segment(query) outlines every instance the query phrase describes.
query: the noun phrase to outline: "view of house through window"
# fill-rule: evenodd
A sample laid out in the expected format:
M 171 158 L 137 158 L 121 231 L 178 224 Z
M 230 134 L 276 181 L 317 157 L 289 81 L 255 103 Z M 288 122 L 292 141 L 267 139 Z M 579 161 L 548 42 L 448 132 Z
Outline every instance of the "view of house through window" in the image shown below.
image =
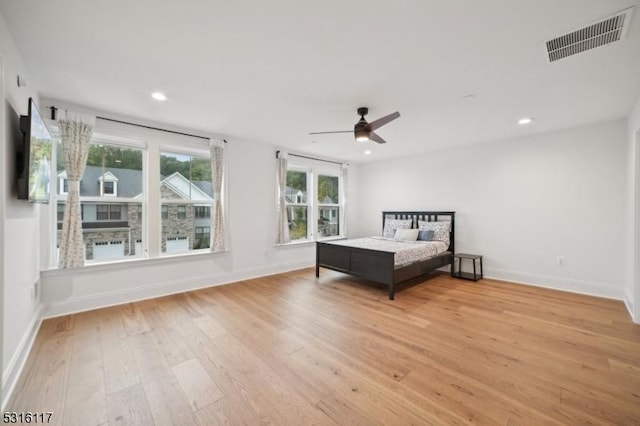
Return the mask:
M 80 183 L 81 221 L 85 264 L 122 261 L 128 259 L 183 254 L 199 250 L 209 251 L 211 244 L 215 197 L 212 176 L 209 140 L 193 140 L 180 137 L 173 138 L 163 134 L 161 139 L 155 140 L 156 132 L 126 127 L 116 128 L 106 126 L 93 135 L 85 168 Z M 56 234 L 51 245 L 52 255 L 49 260 L 51 267 L 58 264 L 60 239 L 69 187 L 61 141 L 57 140 L 55 147 L 55 195 L 53 199 L 52 220 L 56 225 L 53 230 Z M 155 167 L 147 168 L 147 164 L 160 165 L 160 173 L 156 176 Z M 149 199 L 160 200 L 158 204 L 147 204 Z M 154 236 L 147 241 L 147 233 Z
M 340 235 L 341 207 L 341 201 L 340 186 L 341 180 L 337 171 L 333 174 L 325 172 L 321 169 L 317 172 L 314 167 L 305 167 L 291 163 L 288 168 L 285 192 L 285 199 L 291 241 L 302 240 L 309 240 Z M 310 198 L 309 193 L 313 194 Z
M 142 207 L 143 193 L 142 178 L 143 170 L 142 151 L 138 149 L 126 148 L 101 144 L 91 144 L 86 167 L 80 185 L 80 197 L 82 216 L 82 229 L 86 262 L 116 259 L 142 255 Z M 64 205 L 67 195 L 67 182 L 62 155 L 57 155 L 57 231 L 59 241 L 64 213 Z M 62 152 L 61 145 L 58 141 L 58 153 Z
M 318 177 L 318 189 L 317 193 L 318 209 L 318 232 L 320 237 L 325 236 L 335 236 L 340 235 L 340 214 L 339 180 L 338 176 L 330 176 L 320 174 Z
M 308 239 L 307 225 L 308 219 L 307 192 L 308 192 L 307 177 L 308 171 L 288 170 L 287 175 L 285 198 L 287 207 L 287 215 L 291 240 Z
M 166 253 L 176 253 L 209 248 L 212 222 L 211 214 L 214 197 L 212 181 L 210 158 L 206 157 L 167 152 L 162 152 L 160 157 L 161 165 L 160 189 L 162 204 L 162 243 L 161 252 Z

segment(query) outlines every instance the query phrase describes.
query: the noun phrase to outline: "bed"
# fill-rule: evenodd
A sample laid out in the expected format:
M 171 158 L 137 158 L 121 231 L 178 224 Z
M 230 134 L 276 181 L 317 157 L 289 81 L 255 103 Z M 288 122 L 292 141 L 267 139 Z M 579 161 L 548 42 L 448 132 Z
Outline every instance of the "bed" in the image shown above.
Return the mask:
M 378 244 L 365 242 L 360 239 L 317 242 L 316 247 L 316 277 L 319 277 L 321 267 L 364 278 L 371 281 L 384 284 L 388 287 L 388 294 L 390 301 L 395 299 L 395 288 L 397 284 L 428 274 L 438 268 L 452 264 L 453 255 L 455 251 L 455 212 L 449 211 L 422 211 L 414 212 L 392 211 L 386 211 L 382 213 L 383 232 L 387 232 L 384 221 L 402 221 L 411 224 L 410 228 L 414 229 L 418 228 L 421 222 L 450 222 L 447 233 L 449 241 L 443 250 L 433 253 L 426 258 L 413 255 L 400 255 L 391 247 L 384 246 L 382 242 Z M 397 261 L 397 257 L 403 257 L 403 261 Z M 374 241 L 383 240 L 370 237 Z

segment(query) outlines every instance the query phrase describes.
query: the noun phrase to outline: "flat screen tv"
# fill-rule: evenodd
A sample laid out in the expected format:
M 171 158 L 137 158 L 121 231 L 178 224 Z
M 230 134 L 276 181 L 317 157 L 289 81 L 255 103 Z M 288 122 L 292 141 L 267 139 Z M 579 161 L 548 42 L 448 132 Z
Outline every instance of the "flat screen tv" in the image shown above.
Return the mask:
M 20 129 L 22 133 L 22 144 L 18 143 L 16 159 L 17 183 L 17 191 L 18 199 L 27 200 L 34 203 L 49 203 L 50 197 L 51 164 L 52 156 L 52 137 L 32 98 L 29 98 L 28 115 L 20 117 Z

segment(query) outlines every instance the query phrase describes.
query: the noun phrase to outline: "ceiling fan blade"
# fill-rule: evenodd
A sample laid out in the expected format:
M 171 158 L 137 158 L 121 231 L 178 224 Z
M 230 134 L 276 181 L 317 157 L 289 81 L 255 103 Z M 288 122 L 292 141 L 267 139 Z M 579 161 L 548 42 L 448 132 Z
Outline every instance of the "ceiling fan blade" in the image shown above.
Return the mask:
M 371 130 L 374 130 L 400 117 L 400 113 L 396 111 L 396 112 L 393 113 L 381 118 L 369 123 Z
M 380 144 L 386 143 L 387 142 L 378 135 L 375 132 L 371 131 L 369 136 L 369 140 L 376 142 Z
M 307 134 L 309 135 L 328 134 L 341 133 L 353 133 L 353 130 L 348 130 L 344 131 L 336 131 L 318 132 L 311 132 Z

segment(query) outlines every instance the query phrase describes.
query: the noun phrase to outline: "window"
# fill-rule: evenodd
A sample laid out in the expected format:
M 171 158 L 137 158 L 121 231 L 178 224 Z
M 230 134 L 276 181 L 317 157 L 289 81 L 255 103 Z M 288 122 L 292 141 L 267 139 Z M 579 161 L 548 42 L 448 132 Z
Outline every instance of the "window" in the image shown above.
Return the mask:
M 96 219 L 99 220 L 109 220 L 109 205 L 97 205 L 96 207 L 97 215 Z
M 308 207 L 307 203 L 308 183 L 308 171 L 304 170 L 294 170 L 287 170 L 287 179 L 285 193 L 285 200 L 287 207 L 287 216 L 289 224 L 289 229 L 291 240 L 299 240 L 308 238 Z
M 96 218 L 98 220 L 122 220 L 122 205 L 114 204 L 96 204 L 96 213 L 97 211 Z
M 211 207 L 207 206 L 195 206 L 194 208 L 195 218 L 210 218 L 210 215 Z
M 342 180 L 339 168 L 313 162 L 304 162 L 297 163 L 289 161 L 285 194 L 290 235 L 292 241 L 312 240 L 341 235 L 342 207 L 342 198 L 341 189 Z
M 144 250 L 136 250 L 136 240 L 142 240 L 142 233 L 144 217 L 141 212 L 145 196 L 143 189 L 143 153 L 142 149 L 92 141 L 80 188 L 82 231 L 86 259 L 87 263 L 107 260 L 112 261 L 141 254 Z M 63 163 L 58 155 L 56 163 L 61 189 L 58 202 L 66 200 L 68 185 Z M 58 153 L 62 152 L 60 142 L 57 146 Z M 58 239 L 62 230 L 58 230 Z
M 210 247 L 210 241 L 211 227 L 195 227 L 195 234 L 194 249 L 201 249 Z
M 63 171 L 59 174 L 58 172 L 57 181 L 58 194 L 63 195 L 67 195 L 68 193 L 68 181 L 66 177 L 66 173 L 67 172 Z M 59 142 L 58 145 L 59 147 Z
M 178 205 L 177 208 L 177 218 L 180 219 L 185 219 L 186 217 L 186 206 L 182 205 Z
M 167 253 L 175 254 L 209 249 L 212 232 L 213 203 L 215 196 L 212 183 L 209 141 L 183 137 L 147 129 L 99 121 L 96 125 L 80 187 L 80 201 L 82 220 L 82 233 L 87 264 L 102 261 L 115 262 L 132 257 L 157 257 Z M 51 241 L 49 264 L 52 268 L 58 264 L 56 248 L 59 244 L 64 207 L 69 187 L 62 154 L 62 148 L 59 140 L 54 151 L 56 170 L 56 190 L 52 202 L 58 207 L 51 209 L 54 236 Z M 147 232 L 160 234 L 160 238 L 146 239 Z M 147 167 L 147 164 L 159 165 L 160 173 L 149 174 L 157 167 Z M 161 200 L 157 204 L 148 200 Z
M 114 182 L 103 182 L 103 191 L 104 195 L 115 195 L 114 188 Z
M 206 249 L 210 248 L 211 221 L 211 209 L 214 199 L 210 158 L 203 153 L 198 155 L 174 152 L 161 152 L 160 159 L 161 180 L 160 185 L 160 190 L 162 201 L 161 217 L 162 225 L 162 253 L 170 253 Z
M 324 175 L 319 173 L 318 178 L 317 198 L 318 206 L 318 233 L 320 237 L 327 236 L 335 236 L 340 235 L 340 229 L 339 225 L 340 221 L 339 176 Z

